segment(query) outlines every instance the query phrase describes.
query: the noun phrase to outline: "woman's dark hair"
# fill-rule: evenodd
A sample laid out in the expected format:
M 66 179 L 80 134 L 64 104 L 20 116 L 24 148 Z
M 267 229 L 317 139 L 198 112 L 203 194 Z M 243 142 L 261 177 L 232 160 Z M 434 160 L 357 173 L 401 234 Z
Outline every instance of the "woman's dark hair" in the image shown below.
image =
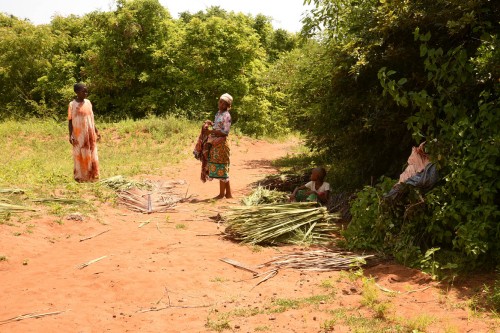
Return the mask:
M 86 88 L 85 84 L 81 83 L 78 83 L 74 84 L 74 92 L 77 93 L 82 90 Z
M 326 169 L 323 167 L 317 167 L 316 170 L 317 168 L 320 172 L 320 178 L 322 182 L 325 178 L 327 173 L 326 174 Z

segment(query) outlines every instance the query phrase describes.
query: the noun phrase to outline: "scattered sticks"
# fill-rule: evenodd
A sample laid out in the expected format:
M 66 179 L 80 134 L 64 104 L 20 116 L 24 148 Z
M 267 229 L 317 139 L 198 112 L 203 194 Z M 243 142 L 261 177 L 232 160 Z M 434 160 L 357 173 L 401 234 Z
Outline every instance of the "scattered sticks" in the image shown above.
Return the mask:
M 147 312 L 160 311 L 171 308 L 203 308 L 212 306 L 213 305 L 208 305 L 188 306 L 177 306 L 171 305 L 171 302 L 168 289 L 165 286 L 165 294 L 167 297 L 168 301 L 168 305 L 163 307 L 158 307 L 154 306 L 146 309 L 136 311 L 138 312 L 136 313 L 143 313 Z M 162 300 L 164 296 L 163 296 L 154 304 L 159 304 Z
M 222 236 L 225 234 L 221 233 L 215 233 L 211 234 L 197 234 L 194 236 Z
M 23 194 L 26 192 L 22 189 L 16 188 L 0 188 L 0 194 Z
M 83 241 L 91 239 L 101 235 L 110 231 L 112 229 L 107 229 L 109 230 L 106 230 L 94 235 L 80 239 L 80 242 L 84 242 Z
M 146 214 L 150 214 L 156 212 L 165 212 L 170 211 L 175 207 L 178 202 L 185 200 L 179 192 L 181 190 L 175 187 L 178 185 L 184 185 L 185 181 L 159 182 L 148 181 L 149 187 L 147 188 L 141 188 L 134 186 L 117 189 L 118 201 L 130 210 Z
M 160 311 L 171 308 L 180 308 L 184 309 L 197 308 L 206 308 L 211 306 L 213 305 L 207 305 L 189 306 L 175 306 L 167 305 L 169 306 L 161 307 L 153 307 L 146 309 L 137 311 L 137 313 L 143 313 L 147 312 Z
M 222 258 L 218 259 L 233 266 L 247 271 L 255 275 L 253 276 L 258 276 L 259 274 L 259 272 L 252 269 L 236 261 L 229 258 Z
M 381 290 L 381 291 L 389 293 L 400 294 L 408 294 L 412 293 L 426 290 L 432 287 L 433 286 L 428 286 L 423 288 L 412 290 L 404 292 L 397 291 L 393 290 L 391 290 L 382 286 L 377 283 L 374 284 Z
M 20 321 L 26 319 L 35 318 L 39 318 L 47 316 L 56 315 L 65 312 L 69 310 L 64 310 L 62 311 L 58 311 L 36 314 L 38 313 L 31 313 L 25 314 L 15 317 L 0 321 L 0 325 L 1 325 L 17 321 Z
M 77 266 L 78 269 L 82 269 L 90 265 L 103 259 L 107 257 L 108 256 L 102 256 L 102 257 L 88 261 L 88 262 L 81 264 Z
M 278 274 L 279 269 L 277 269 L 270 271 L 266 276 L 250 289 L 250 291 L 252 290 L 259 285 L 264 282 L 270 279 Z
M 326 250 L 313 250 L 315 251 L 299 252 L 294 252 L 277 257 L 259 266 L 259 267 L 272 266 L 279 268 L 289 268 L 312 271 L 330 271 L 350 269 L 366 264 L 366 260 L 372 260 L 376 258 L 375 255 L 358 255 L 348 252 L 337 252 Z
M 152 221 L 148 220 L 144 220 L 146 221 L 142 221 L 142 223 L 137 227 L 140 228 L 141 228 L 146 225 L 150 223 Z

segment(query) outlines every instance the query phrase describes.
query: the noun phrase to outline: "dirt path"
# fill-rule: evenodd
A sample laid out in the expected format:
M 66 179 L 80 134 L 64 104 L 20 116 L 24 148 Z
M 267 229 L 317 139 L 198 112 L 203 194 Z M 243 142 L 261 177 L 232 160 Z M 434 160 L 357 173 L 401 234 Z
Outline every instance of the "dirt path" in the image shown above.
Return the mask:
M 220 239 L 218 225 L 210 218 L 238 200 L 209 201 L 218 193 L 218 182 L 203 184 L 198 180 L 199 165 L 193 158 L 171 171 L 172 179 L 185 179 L 189 184 L 189 192 L 194 200 L 179 205 L 174 213 L 143 215 L 106 204 L 101 206 L 97 217 L 79 221 L 66 221 L 61 225 L 50 217 L 28 222 L 34 225 L 33 232 L 16 236 L 14 226 L 0 225 L 0 253 L 9 259 L 0 262 L 0 332 L 202 332 L 227 329 L 237 332 L 320 332 L 331 323 L 335 332 L 351 332 L 354 326 L 348 322 L 348 318 L 375 318 L 380 315 L 373 306 L 361 305 L 366 293 L 360 280 L 351 281 L 348 275 L 336 272 L 320 273 L 306 273 L 295 271 L 282 271 L 275 277 L 255 287 L 259 279 L 251 279 L 251 273 L 233 267 L 218 259 L 228 257 L 254 267 L 291 248 L 265 248 L 244 246 Z M 424 330 L 431 332 L 494 332 L 494 321 L 472 313 L 463 296 L 464 288 L 445 292 L 421 273 L 393 264 L 384 264 L 365 270 L 365 276 L 375 276 L 379 285 L 401 293 L 391 295 L 378 289 L 375 304 L 389 304 L 381 317 L 391 318 L 392 322 L 430 319 Z M 290 152 L 294 142 L 274 143 L 243 139 L 232 146 L 232 186 L 235 197 L 239 198 L 248 193 L 250 184 L 273 172 L 271 161 Z M 64 311 L 37 319 L 29 319 L 3 324 L 3 320 L 29 313 L 49 313 Z M 80 270 L 78 265 L 104 256 L 101 260 Z M 85 241 L 79 239 L 105 231 L 102 235 Z M 140 222 L 150 221 L 139 229 Z

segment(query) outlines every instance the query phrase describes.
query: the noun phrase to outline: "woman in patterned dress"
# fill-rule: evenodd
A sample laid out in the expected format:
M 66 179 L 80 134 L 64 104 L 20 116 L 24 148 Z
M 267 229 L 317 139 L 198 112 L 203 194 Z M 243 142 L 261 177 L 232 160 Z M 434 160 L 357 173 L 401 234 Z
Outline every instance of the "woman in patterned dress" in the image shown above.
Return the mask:
M 96 142 L 101 138 L 94 123 L 94 116 L 91 102 L 86 98 L 88 94 L 86 85 L 80 83 L 74 84 L 74 91 L 77 97 L 69 103 L 68 114 L 69 141 L 73 147 L 74 169 L 74 179 L 79 182 L 93 181 L 99 178 L 99 163 Z
M 229 112 L 231 108 L 233 100 L 232 96 L 226 93 L 221 96 L 218 103 L 218 111 L 212 124 L 212 130 L 209 130 L 209 136 L 207 142 L 209 146 L 208 163 L 208 177 L 219 179 L 220 191 L 219 195 L 215 197 L 215 199 L 232 198 L 229 177 L 230 151 L 227 140 L 231 125 L 231 116 Z

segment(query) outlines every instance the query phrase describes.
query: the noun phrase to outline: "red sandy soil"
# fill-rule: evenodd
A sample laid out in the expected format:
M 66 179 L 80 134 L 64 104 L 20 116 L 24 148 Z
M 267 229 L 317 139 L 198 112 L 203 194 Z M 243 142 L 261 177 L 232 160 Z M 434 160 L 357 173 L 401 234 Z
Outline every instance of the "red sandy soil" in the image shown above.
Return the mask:
M 266 248 L 246 246 L 223 239 L 217 235 L 224 228 L 209 218 L 225 210 L 251 191 L 251 184 L 269 174 L 276 173 L 270 162 L 289 153 L 297 142 L 273 143 L 242 138 L 232 149 L 231 183 L 235 199 L 214 201 L 208 200 L 218 194 L 218 182 L 202 183 L 199 179 L 199 161 L 190 159 L 168 171 L 172 179 L 186 179 L 192 200 L 179 204 L 173 212 L 145 215 L 107 204 L 98 204 L 97 216 L 86 216 L 83 221 L 66 220 L 60 225 L 57 217 L 49 216 L 30 221 L 35 226 L 32 233 L 15 234 L 18 228 L 4 224 L 0 226 L 0 254 L 8 259 L 0 262 L 0 332 L 208 332 L 218 324 L 234 332 L 323 332 L 327 319 L 333 332 L 352 332 L 354 327 L 344 319 L 332 320 L 338 312 L 345 311 L 347 317 L 376 318 L 373 308 L 362 304 L 363 288 L 361 280 L 351 281 L 345 273 L 333 272 L 320 273 L 283 270 L 276 276 L 256 286 L 260 279 L 252 279 L 252 274 L 218 260 L 227 257 L 252 267 L 268 261 L 274 256 L 291 251 L 294 247 Z M 390 304 L 385 312 L 387 327 L 406 324 L 417 318 L 432 318 L 424 330 L 428 332 L 497 332 L 499 321 L 486 312 L 474 311 L 469 297 L 479 292 L 484 281 L 478 277 L 452 286 L 439 284 L 420 272 L 389 262 L 364 269 L 364 276 L 374 277 L 380 287 L 401 293 L 391 294 L 378 289 L 377 301 Z M 336 294 L 330 300 L 288 308 L 283 312 L 272 313 L 274 299 L 291 300 L 332 293 Z M 32 318 L 6 323 L 1 322 L 24 314 L 42 314 L 57 312 L 37 319 Z M 78 265 L 103 256 L 107 257 L 82 269 Z M 80 239 L 106 231 L 102 234 L 84 241 Z M 146 219 L 151 222 L 138 228 Z M 324 288 L 330 284 L 330 291 Z

